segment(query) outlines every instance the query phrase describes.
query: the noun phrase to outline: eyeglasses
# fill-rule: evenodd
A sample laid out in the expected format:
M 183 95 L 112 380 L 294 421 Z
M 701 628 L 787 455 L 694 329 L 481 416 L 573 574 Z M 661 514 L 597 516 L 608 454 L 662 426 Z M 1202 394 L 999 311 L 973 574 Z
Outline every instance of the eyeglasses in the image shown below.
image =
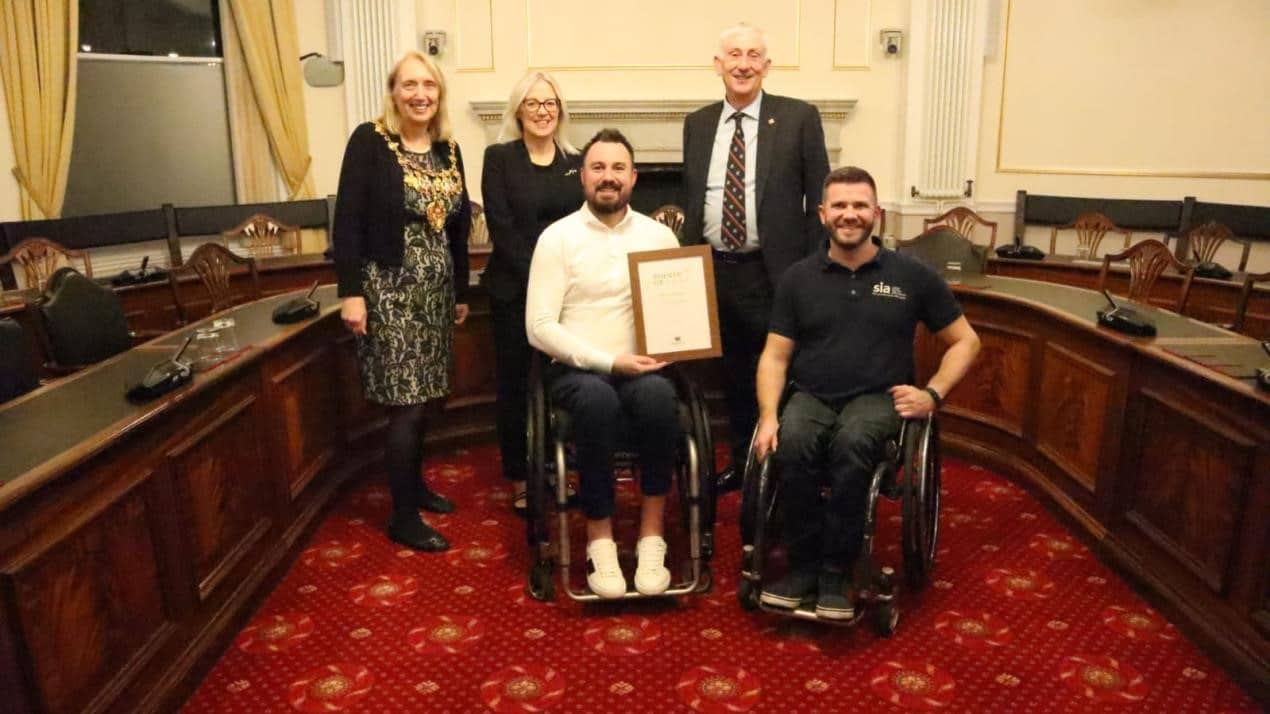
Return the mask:
M 522 103 L 526 110 L 532 114 L 537 113 L 540 108 L 544 110 L 549 114 L 553 114 L 559 111 L 560 105 L 559 101 L 555 99 L 549 99 L 541 101 L 534 99 L 525 99 Z

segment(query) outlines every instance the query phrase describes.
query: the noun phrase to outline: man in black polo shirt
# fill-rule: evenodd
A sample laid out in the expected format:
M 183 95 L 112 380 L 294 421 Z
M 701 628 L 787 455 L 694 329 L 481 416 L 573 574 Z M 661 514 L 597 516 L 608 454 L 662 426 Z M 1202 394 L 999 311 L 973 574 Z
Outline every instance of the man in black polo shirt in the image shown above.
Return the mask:
M 759 418 L 754 447 L 759 459 L 773 451 L 781 470 L 786 545 L 790 569 L 785 577 L 763 588 L 759 599 L 772 606 L 792 608 L 815 595 L 817 616 L 827 619 L 851 619 L 854 613 L 847 575 L 861 547 L 865 500 L 872 469 L 883 456 L 884 443 L 897 432 L 902 418 L 921 418 L 933 411 L 967 371 L 979 349 L 979 340 L 946 284 L 935 272 L 912 258 L 882 248 L 869 237 L 879 214 L 874 179 L 863 169 L 847 167 L 834 170 L 825 179 L 820 218 L 829 234 L 828 250 L 796 262 L 781 279 L 776 293 L 769 332 L 757 371 Z M 925 387 L 913 386 L 913 340 L 918 321 L 949 345 L 938 370 Z M 778 422 L 777 405 L 787 380 L 794 389 Z M 821 485 L 830 486 L 828 503 L 821 502 Z

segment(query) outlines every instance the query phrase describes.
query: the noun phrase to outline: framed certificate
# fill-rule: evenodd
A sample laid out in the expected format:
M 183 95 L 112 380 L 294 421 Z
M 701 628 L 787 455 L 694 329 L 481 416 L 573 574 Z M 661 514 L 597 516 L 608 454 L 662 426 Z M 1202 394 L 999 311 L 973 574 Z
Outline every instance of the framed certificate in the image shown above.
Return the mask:
M 722 355 L 714 274 L 709 245 L 687 247 L 629 253 L 628 258 L 638 352 L 658 359 L 678 361 L 716 357 Z

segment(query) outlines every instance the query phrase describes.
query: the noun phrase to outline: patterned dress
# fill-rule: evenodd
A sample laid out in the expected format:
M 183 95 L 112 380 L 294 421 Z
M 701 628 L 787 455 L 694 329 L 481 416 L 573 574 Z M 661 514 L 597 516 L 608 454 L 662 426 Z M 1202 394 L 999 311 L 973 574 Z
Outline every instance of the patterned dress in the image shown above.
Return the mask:
M 367 400 L 386 405 L 416 405 L 448 395 L 455 313 L 452 259 L 445 230 L 446 220 L 461 207 L 463 181 L 453 157 L 449 166 L 443 166 L 433 153 L 415 153 L 404 148 L 379 122 L 375 128 L 396 156 L 403 170 L 406 219 L 403 239 L 405 243 L 402 266 L 389 266 L 367 261 L 362 270 L 364 296 L 368 314 L 367 332 L 357 343 L 362 383 Z M 451 141 L 449 157 L 457 156 Z

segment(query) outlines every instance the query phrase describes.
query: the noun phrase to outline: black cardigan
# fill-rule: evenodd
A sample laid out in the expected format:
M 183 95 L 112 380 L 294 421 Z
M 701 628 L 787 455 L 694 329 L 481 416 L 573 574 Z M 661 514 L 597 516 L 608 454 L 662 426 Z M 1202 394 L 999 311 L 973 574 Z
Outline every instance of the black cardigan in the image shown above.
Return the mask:
M 549 169 L 536 168 L 532 163 L 523 139 L 489 145 L 485 150 L 482 174 L 482 194 L 486 219 L 494 250 L 481 277 L 482 284 L 495 300 L 524 302 L 532 253 L 542 227 L 539 215 L 545 211 L 553 221 L 577 210 L 584 201 L 579 174 L 581 158 L 578 154 L 567 154 L 558 148 Z
M 340 297 L 363 295 L 361 269 L 365 262 L 372 261 L 381 265 L 398 266 L 402 264 L 406 213 L 402 170 L 396 156 L 376 130 L 373 123 L 367 122 L 357 127 L 348 141 L 341 169 L 334 220 L 332 242 Z M 468 289 L 468 238 L 471 220 L 471 207 L 467 191 L 462 156 L 455 143 L 455 157 L 449 157 L 449 142 L 433 141 L 432 153 L 446 166 L 455 160 L 463 187 L 459 210 L 448 218 L 445 227 L 452 258 L 456 301 L 465 302 Z

